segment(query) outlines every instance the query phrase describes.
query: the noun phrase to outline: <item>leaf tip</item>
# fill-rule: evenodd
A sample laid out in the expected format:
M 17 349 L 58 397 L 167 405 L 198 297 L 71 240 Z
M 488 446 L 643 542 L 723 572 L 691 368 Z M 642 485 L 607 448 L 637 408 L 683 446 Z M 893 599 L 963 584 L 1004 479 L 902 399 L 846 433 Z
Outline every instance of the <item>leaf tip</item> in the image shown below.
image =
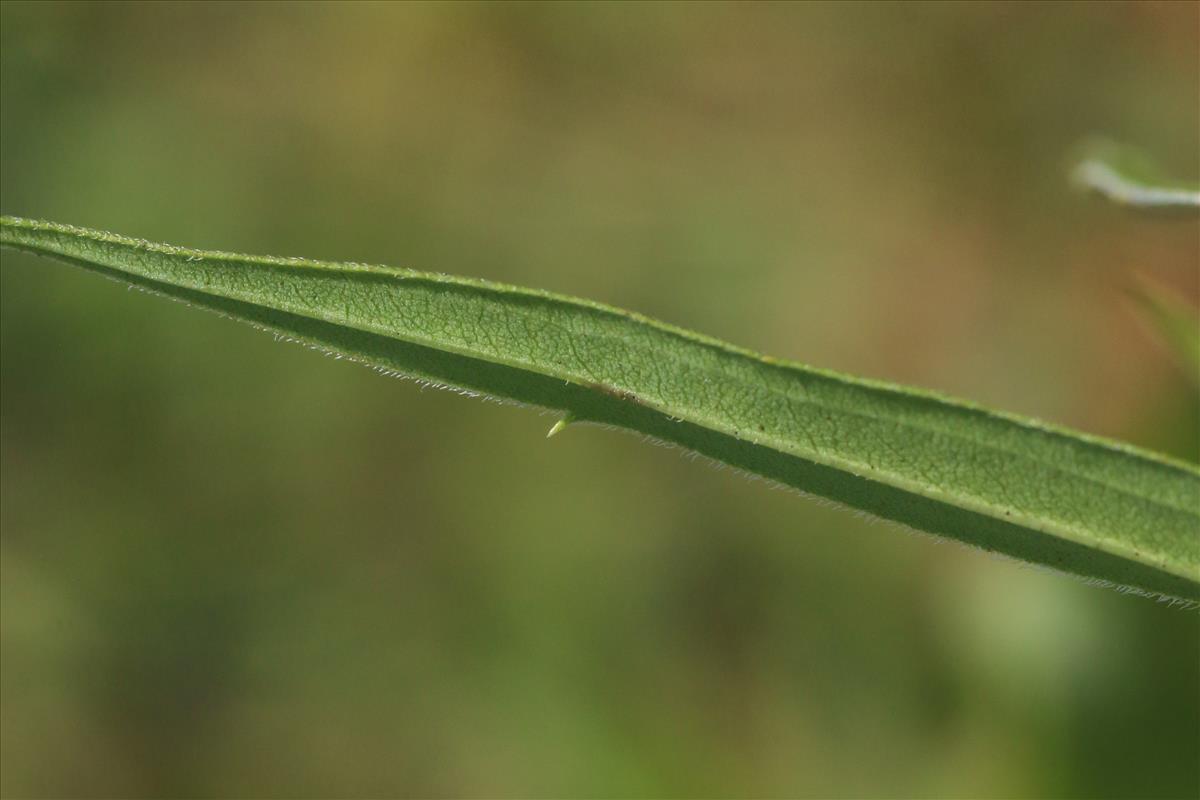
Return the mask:
M 570 412 L 566 412 L 563 417 L 558 420 L 550 429 L 545 438 L 552 438 L 563 430 L 577 418 Z

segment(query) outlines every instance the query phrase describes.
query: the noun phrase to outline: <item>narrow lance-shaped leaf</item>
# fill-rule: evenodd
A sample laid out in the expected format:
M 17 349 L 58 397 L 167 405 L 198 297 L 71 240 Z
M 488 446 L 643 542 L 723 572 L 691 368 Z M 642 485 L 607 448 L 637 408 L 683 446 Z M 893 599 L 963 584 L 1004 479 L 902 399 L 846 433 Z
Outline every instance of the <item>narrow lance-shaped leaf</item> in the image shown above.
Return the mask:
M 242 320 L 385 370 L 500 398 L 561 410 L 569 419 L 618 426 L 680 445 L 727 464 L 895 522 L 1056 569 L 1169 597 L 1200 601 L 1200 469 L 1163 456 L 921 391 L 786 363 L 611 307 L 534 290 L 394 268 L 190 250 L 70 226 L 3 217 L 0 244 L 57 259 Z

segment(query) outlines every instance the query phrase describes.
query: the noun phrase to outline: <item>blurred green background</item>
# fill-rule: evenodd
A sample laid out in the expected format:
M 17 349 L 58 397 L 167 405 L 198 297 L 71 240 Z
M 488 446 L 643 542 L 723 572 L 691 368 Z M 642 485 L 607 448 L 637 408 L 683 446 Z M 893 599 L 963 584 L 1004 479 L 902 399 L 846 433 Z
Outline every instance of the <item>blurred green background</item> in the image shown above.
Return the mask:
M 595 427 L 544 440 L 551 417 L 422 389 L 67 267 L 6 252 L 0 272 L 1 789 L 4 796 L 463 796 L 1185 797 L 1200 794 L 1200 624 L 1197 616 L 897 530 Z M 1065 177 L 1075 144 L 1095 132 L 1142 146 L 1181 179 L 1200 176 L 1200 4 L 682 5 L 153 4 L 4 2 L 0 7 L 2 210 L 191 246 L 402 265 L 542 287 L 626 307 L 784 358 L 935 389 L 1196 460 L 1200 443 L 1197 397 L 1121 293 L 1133 269 L 1200 296 L 1200 224 L 1140 218 L 1073 191 Z

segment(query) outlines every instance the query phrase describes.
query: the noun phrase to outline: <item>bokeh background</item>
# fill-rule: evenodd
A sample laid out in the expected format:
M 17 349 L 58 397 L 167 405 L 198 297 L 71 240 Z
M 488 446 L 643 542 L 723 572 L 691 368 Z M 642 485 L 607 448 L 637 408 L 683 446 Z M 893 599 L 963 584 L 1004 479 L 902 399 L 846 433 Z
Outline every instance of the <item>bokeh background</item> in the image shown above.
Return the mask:
M 5 796 L 478 796 L 1193 797 L 1200 793 L 1200 624 L 1198 616 L 868 521 L 609 431 L 580 427 L 547 442 L 548 416 L 418 388 L 73 269 L 6 251 L 0 276 L 0 600 L 0 789 Z M 396 264 L 541 287 L 623 306 L 784 358 L 931 388 L 1196 460 L 1200 449 L 1198 397 L 1122 294 L 1133 271 L 1200 296 L 1200 225 L 1140 218 L 1074 191 L 1065 177 L 1076 145 L 1096 133 L 1141 146 L 1180 179 L 1200 176 L 1200 5 L 1192 3 L 673 5 L 4 3 L 0 5 L 1 209 L 195 247 Z

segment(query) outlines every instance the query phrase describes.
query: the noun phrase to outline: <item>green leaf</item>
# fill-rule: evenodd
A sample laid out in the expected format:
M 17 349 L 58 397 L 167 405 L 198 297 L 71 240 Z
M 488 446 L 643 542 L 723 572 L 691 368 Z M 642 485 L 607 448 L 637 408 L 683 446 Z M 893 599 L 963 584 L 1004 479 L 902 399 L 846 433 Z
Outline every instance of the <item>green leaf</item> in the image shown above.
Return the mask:
M 1200 601 L 1200 469 L 1163 456 L 920 391 L 786 363 L 617 309 L 534 290 L 394 268 L 192 250 L 52 223 L 2 217 L 0 244 L 81 266 L 107 276 L 254 324 L 277 334 L 387 371 L 466 391 L 563 411 L 567 422 L 593 422 L 629 429 L 675 444 L 760 476 L 898 523 L 1066 572 L 1164 597 Z

